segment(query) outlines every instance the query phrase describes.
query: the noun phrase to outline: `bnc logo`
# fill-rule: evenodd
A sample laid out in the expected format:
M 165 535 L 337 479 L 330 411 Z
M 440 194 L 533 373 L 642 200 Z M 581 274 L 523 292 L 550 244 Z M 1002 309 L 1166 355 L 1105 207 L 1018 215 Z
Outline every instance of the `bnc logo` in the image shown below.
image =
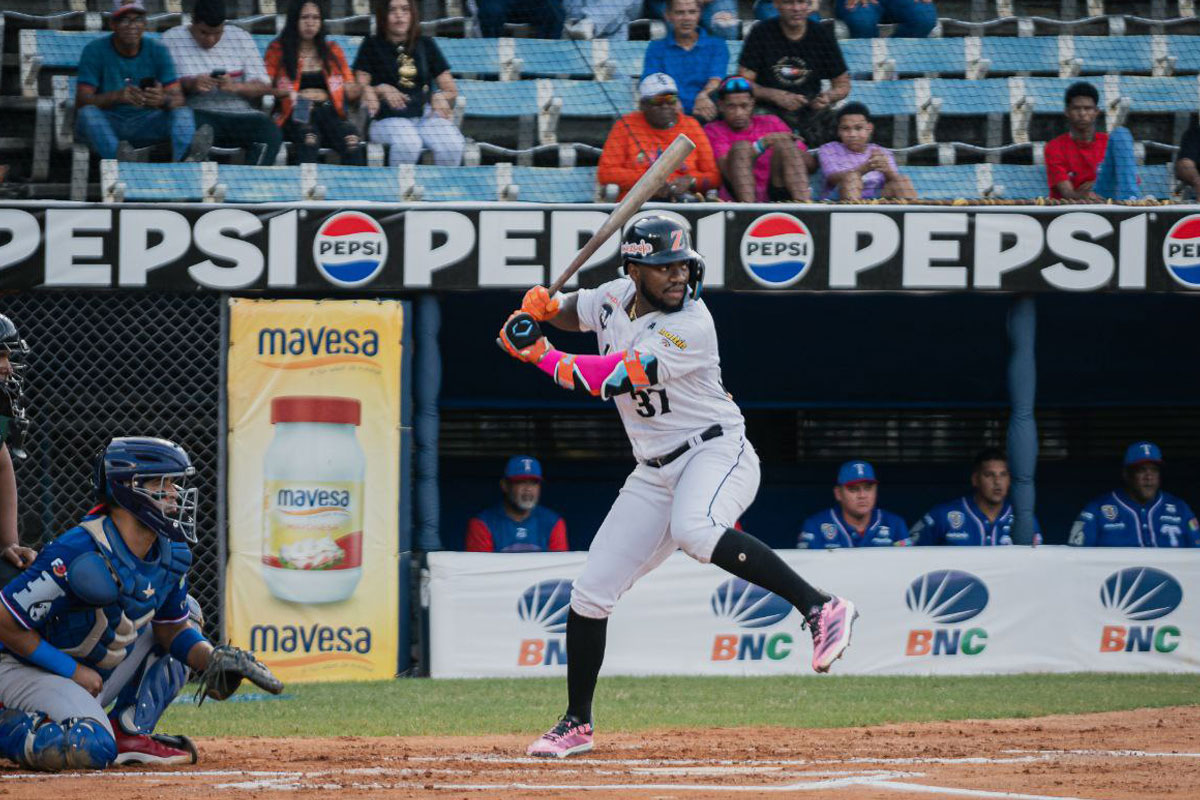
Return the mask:
M 558 637 L 525 639 L 521 641 L 518 656 L 518 666 L 540 666 L 566 663 L 565 634 L 569 609 L 572 584 L 571 580 L 553 579 L 538 583 L 526 589 L 518 602 L 517 611 L 521 620 L 537 625 L 548 634 L 559 634 Z
M 378 222 L 367 214 L 354 211 L 345 211 L 333 215 L 320 226 L 313 239 L 313 259 L 317 268 L 328 281 L 335 285 L 343 287 L 357 287 L 370 283 L 386 264 L 388 247 L 387 236 Z
M 906 650 L 906 656 L 978 655 L 986 648 L 988 633 L 980 627 L 950 627 L 978 616 L 987 606 L 989 594 L 985 583 L 978 577 L 966 572 L 954 570 L 941 570 L 927 573 L 913 581 L 906 594 L 906 604 L 912 612 L 926 616 L 932 622 L 945 627 L 910 630 Z
M 1163 258 L 1165 266 L 1175 281 L 1184 286 L 1194 289 L 1200 288 L 1200 215 L 1190 215 L 1179 220 L 1172 227 L 1163 242 Z
M 1109 576 L 1100 587 L 1100 602 L 1106 608 L 1135 623 L 1159 619 L 1173 613 L 1182 602 L 1183 592 L 1181 584 L 1168 572 L 1148 567 L 1133 567 L 1121 570 Z M 1102 630 L 1099 650 L 1103 653 L 1130 652 L 1150 652 L 1169 653 L 1178 648 L 1181 631 L 1176 625 L 1105 625 Z
M 751 630 L 770 627 L 784 620 L 794 608 L 786 600 L 758 586 L 733 577 L 718 586 L 711 596 L 711 611 L 720 619 L 734 623 L 739 627 Z M 794 638 L 789 632 L 760 633 L 719 634 L 715 637 L 712 650 L 712 661 L 755 660 L 781 660 L 791 655 Z
M 803 223 L 792 215 L 777 212 L 764 215 L 750 224 L 742 238 L 740 248 L 741 259 L 748 276 L 757 283 L 768 288 L 785 288 L 797 282 L 804 276 L 812 262 L 814 249 L 813 237 Z

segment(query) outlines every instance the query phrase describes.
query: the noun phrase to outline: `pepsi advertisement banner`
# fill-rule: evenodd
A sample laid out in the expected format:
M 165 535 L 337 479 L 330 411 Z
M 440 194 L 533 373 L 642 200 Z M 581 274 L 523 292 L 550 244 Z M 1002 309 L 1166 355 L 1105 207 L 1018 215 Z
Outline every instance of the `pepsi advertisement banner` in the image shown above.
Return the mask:
M 613 206 L 587 204 L 563 206 L 511 203 L 342 206 L 333 204 L 218 206 L 209 204 L 127 205 L 12 203 L 0 208 L 0 289 L 67 288 L 236 291 L 251 293 L 379 294 L 433 290 L 517 289 L 554 280 L 604 221 Z M 1102 206 L 964 207 L 695 204 L 645 207 L 643 213 L 666 213 L 686 223 L 706 263 L 705 290 L 839 291 L 1200 292 L 1200 206 L 1127 208 Z M 567 286 L 596 286 L 618 275 L 618 238 L 614 236 L 602 246 Z
M 839 674 L 973 674 L 1039 672 L 1200 672 L 1200 558 L 1200 553 L 1116 548 L 903 548 L 820 551 L 779 551 L 784 560 L 822 588 L 854 600 L 860 613 L 849 649 L 832 671 Z M 677 552 L 623 595 L 610 620 L 603 675 L 695 674 L 700 675 L 810 674 L 811 640 L 794 608 L 779 596 Z M 431 675 L 435 677 L 531 677 L 564 675 L 567 658 L 565 630 L 573 580 L 582 570 L 586 553 L 511 554 L 500 559 L 490 554 L 439 552 L 428 556 Z

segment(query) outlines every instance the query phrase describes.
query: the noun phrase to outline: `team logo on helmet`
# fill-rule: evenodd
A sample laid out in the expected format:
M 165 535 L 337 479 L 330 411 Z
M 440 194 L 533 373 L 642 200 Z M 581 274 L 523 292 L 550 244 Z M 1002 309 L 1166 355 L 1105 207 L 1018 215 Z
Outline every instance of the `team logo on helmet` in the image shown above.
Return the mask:
M 950 511 L 947 516 L 948 521 L 953 529 L 958 529 L 962 528 L 965 521 L 965 516 L 962 512 L 956 511 Z
M 313 260 L 317 268 L 330 283 L 343 287 L 356 287 L 368 284 L 379 274 L 387 260 L 388 248 L 387 236 L 378 222 L 368 215 L 355 211 L 345 211 L 333 215 L 319 227 L 313 241 Z
M 1109 520 L 1112 521 L 1116 519 L 1118 515 L 1118 511 L 1115 505 L 1106 504 L 1101 506 L 1101 510 L 1104 517 Z
M 1181 219 L 1173 225 L 1163 242 L 1163 261 L 1168 271 L 1176 282 L 1189 288 L 1200 289 L 1200 215 L 1190 215 Z
M 519 600 L 517 609 L 520 619 L 538 624 L 548 633 L 565 633 L 571 595 L 572 581 L 559 579 L 543 581 L 527 588 Z
M 654 245 L 642 239 L 637 242 L 629 242 L 620 244 L 620 254 L 623 256 L 631 256 L 644 257 L 654 252 Z
M 759 285 L 769 288 L 785 288 L 799 281 L 809 269 L 813 259 L 814 241 L 810 232 L 802 222 L 792 215 L 775 212 L 761 216 L 749 225 L 741 240 L 740 253 L 743 266 L 749 277 Z
M 827 540 L 832 540 L 836 537 L 837 531 L 835 526 L 831 523 L 822 523 L 820 527 L 822 533 Z
M 1183 599 L 1183 590 L 1179 581 L 1165 571 L 1148 567 L 1132 567 L 1115 572 L 1106 579 L 1100 588 L 1100 599 L 1103 606 L 1118 612 L 1128 619 L 1138 621 L 1155 619 L 1166 616 L 1178 608 Z
M 793 606 L 782 598 L 756 585 L 739 578 L 731 578 L 718 586 L 711 596 L 711 607 L 715 617 L 733 620 L 742 628 L 759 628 L 771 626 L 781 621 L 791 613 Z
M 945 624 L 960 622 L 975 617 L 986 608 L 989 598 L 989 593 L 985 584 L 980 578 L 964 571 L 950 570 L 940 570 L 927 573 L 913 581 L 906 594 L 906 604 L 910 610 L 927 615 L 934 622 Z

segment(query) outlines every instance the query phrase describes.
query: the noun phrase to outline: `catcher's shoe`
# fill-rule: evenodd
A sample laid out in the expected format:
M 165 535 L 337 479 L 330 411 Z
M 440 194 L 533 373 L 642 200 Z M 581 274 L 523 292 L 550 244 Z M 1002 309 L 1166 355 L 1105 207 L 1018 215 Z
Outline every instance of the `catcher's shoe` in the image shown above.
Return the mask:
M 593 748 L 593 725 L 568 715 L 562 718 L 555 726 L 528 747 L 527 754 L 531 756 L 560 758 L 589 751 Z
M 834 596 L 820 606 L 814 606 L 805 617 L 805 621 L 810 630 L 813 640 L 812 668 L 819 673 L 828 672 L 834 661 L 841 657 L 850 643 L 852 627 L 858 613 L 853 602 L 847 599 Z
M 141 735 L 127 734 L 117 726 L 113 726 L 118 752 L 114 764 L 149 764 L 160 765 L 195 764 L 198 759 L 198 752 L 193 742 L 186 736 L 174 736 L 159 734 Z

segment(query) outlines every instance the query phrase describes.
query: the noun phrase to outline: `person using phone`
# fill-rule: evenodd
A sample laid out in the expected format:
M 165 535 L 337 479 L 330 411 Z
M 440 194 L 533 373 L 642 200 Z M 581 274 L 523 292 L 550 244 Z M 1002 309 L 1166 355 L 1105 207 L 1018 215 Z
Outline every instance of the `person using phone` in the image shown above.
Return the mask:
M 173 160 L 204 160 L 212 140 L 211 129 L 197 129 L 193 111 L 185 105 L 171 56 L 161 44 L 144 36 L 146 11 L 141 0 L 115 0 L 110 20 L 111 34 L 88 43 L 81 54 L 76 93 L 76 135 L 91 146 L 103 159 L 129 158 L 132 149 L 167 142 L 171 144 Z
M 347 119 L 346 106 L 360 97 L 363 88 L 355 82 L 342 48 L 336 43 L 326 38 L 324 2 L 313 0 L 290 0 L 283 30 L 268 48 L 265 56 L 267 72 L 279 98 L 274 119 L 280 125 L 285 138 L 296 145 L 298 163 L 316 162 L 320 147 L 332 148 L 338 153 L 343 164 L 366 165 L 366 153 L 358 129 Z
M 269 80 L 262 58 L 249 33 L 239 27 L 226 24 L 227 14 L 225 0 L 194 0 L 191 24 L 175 27 L 163 34 L 161 40 L 168 50 L 178 70 L 183 91 L 199 125 L 209 124 L 214 132 L 214 144 L 223 147 L 237 147 L 246 149 L 246 162 L 252 164 L 274 164 L 282 142 L 281 131 L 268 116 L 253 105 L 266 95 L 278 95 Z

